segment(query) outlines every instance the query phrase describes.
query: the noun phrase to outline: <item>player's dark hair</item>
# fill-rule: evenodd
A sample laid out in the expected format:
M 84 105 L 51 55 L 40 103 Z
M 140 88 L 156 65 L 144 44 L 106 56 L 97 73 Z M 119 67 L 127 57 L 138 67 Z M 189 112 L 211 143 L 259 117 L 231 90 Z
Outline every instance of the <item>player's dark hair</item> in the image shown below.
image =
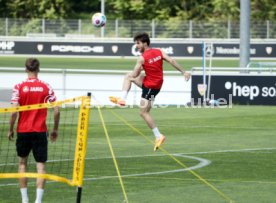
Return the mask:
M 136 35 L 135 35 L 134 39 L 134 43 L 136 41 L 141 41 L 143 43 L 147 43 L 147 45 L 150 45 L 150 39 L 148 34 L 146 33 L 140 33 Z
M 27 60 L 26 58 L 25 66 L 28 71 L 33 72 L 39 72 L 40 69 L 39 68 L 40 64 L 38 59 L 34 58 L 28 58 Z

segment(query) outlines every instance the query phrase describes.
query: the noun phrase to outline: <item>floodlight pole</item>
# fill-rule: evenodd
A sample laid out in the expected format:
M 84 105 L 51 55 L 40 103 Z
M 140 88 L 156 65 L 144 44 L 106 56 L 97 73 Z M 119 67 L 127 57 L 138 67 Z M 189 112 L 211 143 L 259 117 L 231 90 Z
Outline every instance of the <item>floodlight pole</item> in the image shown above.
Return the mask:
M 203 83 L 206 88 L 206 60 L 205 56 L 206 57 L 205 53 L 206 49 L 206 44 L 204 41 L 202 44 L 202 60 L 203 76 Z M 204 91 L 203 100 L 203 105 L 205 101 L 206 103 L 206 90 Z
M 246 67 L 250 60 L 250 0 L 240 0 L 240 67 L 242 68 Z
M 105 0 L 101 0 L 101 13 L 105 15 Z M 101 36 L 103 39 L 105 31 L 105 26 L 104 26 L 102 27 L 101 28 Z

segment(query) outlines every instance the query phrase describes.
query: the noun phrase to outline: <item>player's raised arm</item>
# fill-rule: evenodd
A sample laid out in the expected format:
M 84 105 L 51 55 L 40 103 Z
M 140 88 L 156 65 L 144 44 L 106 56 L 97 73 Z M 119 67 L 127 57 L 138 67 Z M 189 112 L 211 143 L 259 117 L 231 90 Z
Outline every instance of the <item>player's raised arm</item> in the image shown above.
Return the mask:
M 190 73 L 189 73 L 182 68 L 176 61 L 163 51 L 162 52 L 162 53 L 164 60 L 171 64 L 173 67 L 182 73 L 187 81 L 190 79 Z

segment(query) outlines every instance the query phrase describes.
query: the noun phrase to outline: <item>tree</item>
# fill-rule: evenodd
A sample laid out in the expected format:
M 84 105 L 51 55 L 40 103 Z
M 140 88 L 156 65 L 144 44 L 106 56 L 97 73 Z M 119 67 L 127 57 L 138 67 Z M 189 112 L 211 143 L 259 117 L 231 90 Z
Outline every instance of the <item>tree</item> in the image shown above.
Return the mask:
M 210 20 L 216 20 L 227 21 L 228 19 L 235 20 L 239 20 L 240 12 L 240 6 L 239 1 L 220 0 L 214 0 L 212 1 L 213 11 Z
M 275 21 L 276 19 L 276 7 L 275 0 L 255 0 L 251 2 L 251 19 L 256 20 L 266 20 Z
M 8 16 L 18 18 L 40 18 L 53 19 L 57 19 L 66 18 L 68 15 L 69 6 L 67 3 L 66 5 L 64 0 L 40 0 L 42 1 L 34 0 L 7 0 L 7 4 L 6 4 L 8 12 Z
M 4 18 L 8 16 L 7 4 L 7 0 L 0 0 L 0 14 L 1 16 L 0 17 Z
M 86 18 L 89 16 L 91 16 L 91 14 L 96 12 L 100 12 L 101 8 L 101 1 L 99 0 L 81 0 L 83 1 L 75 0 L 67 0 L 68 3 L 69 1 L 70 6 L 69 17 L 72 18 Z M 108 8 L 105 9 L 108 10 Z
M 105 9 L 108 19 L 144 19 L 149 20 L 153 19 L 160 20 L 190 20 L 213 21 L 225 21 L 229 19 L 235 20 L 239 20 L 240 0 L 105 0 Z M 86 18 L 93 13 L 100 11 L 101 0 L 40 0 L 0 0 L 0 11 L 2 17 L 29 18 L 42 18 L 51 19 L 74 18 Z M 276 7 L 275 0 L 251 0 L 251 20 L 265 20 L 276 21 Z
M 181 1 L 177 0 L 146 0 L 148 1 L 142 0 L 132 0 L 128 1 L 120 0 L 114 0 L 112 1 L 108 1 L 108 5 L 114 9 L 111 10 L 115 12 L 114 18 L 125 19 L 167 19 L 171 17 L 176 17 L 179 10 L 182 10 L 181 5 Z

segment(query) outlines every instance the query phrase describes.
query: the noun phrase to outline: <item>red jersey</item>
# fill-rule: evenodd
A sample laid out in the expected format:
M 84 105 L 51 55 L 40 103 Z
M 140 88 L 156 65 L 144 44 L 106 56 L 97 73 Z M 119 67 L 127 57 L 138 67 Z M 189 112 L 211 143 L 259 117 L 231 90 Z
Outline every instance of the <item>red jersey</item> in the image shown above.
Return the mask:
M 56 101 L 55 95 L 53 90 L 50 85 L 36 78 L 29 78 L 24 81 L 14 86 L 11 102 L 13 104 L 18 104 L 19 106 L 36 104 L 40 103 L 44 103 L 49 101 L 52 102 Z M 23 133 L 24 132 L 47 132 L 46 120 L 47 114 L 47 109 L 41 109 L 39 110 L 33 110 L 20 112 L 18 122 L 17 128 L 17 132 Z
M 163 82 L 163 56 L 161 50 L 152 48 L 146 50 L 142 55 L 144 59 L 144 61 L 143 68 L 145 72 L 145 77 L 143 81 L 143 85 L 148 88 L 157 89 L 161 89 Z

